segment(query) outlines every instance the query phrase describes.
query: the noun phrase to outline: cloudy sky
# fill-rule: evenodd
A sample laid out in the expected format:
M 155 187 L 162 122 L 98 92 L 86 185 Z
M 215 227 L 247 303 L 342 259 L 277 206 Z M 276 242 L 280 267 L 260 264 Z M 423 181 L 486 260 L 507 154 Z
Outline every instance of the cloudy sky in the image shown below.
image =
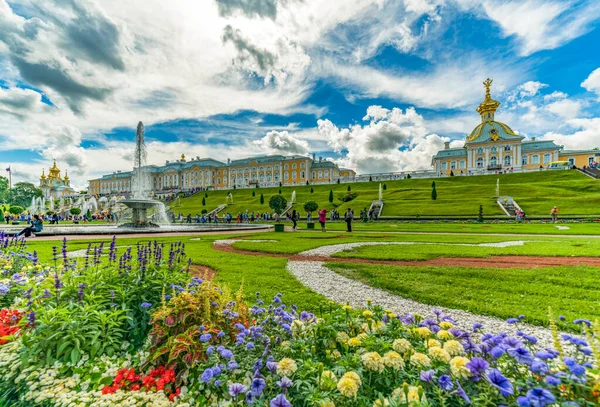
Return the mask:
M 568 148 L 592 148 L 600 144 L 600 11 L 596 0 L 45 0 L 0 0 L 0 164 L 13 167 L 13 180 L 38 180 L 42 168 L 57 159 L 61 169 L 67 168 L 75 186 L 84 188 L 87 180 L 112 171 L 131 169 L 135 128 L 139 120 L 145 122 L 150 163 L 160 164 L 184 154 L 225 160 L 266 153 L 317 154 L 364 173 L 429 168 L 430 158 L 448 139 L 457 145 L 480 120 L 474 110 L 484 95 L 482 80 L 494 78 L 493 96 L 503 103 L 496 117 L 527 137 L 551 138 Z

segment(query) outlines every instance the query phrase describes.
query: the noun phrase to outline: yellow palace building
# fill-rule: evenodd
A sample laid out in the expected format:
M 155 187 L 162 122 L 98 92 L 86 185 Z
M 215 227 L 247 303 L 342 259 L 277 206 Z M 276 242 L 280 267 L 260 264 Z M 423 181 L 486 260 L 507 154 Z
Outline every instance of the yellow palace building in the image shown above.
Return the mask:
M 476 110 L 481 116 L 481 121 L 466 138 L 464 146 L 459 148 L 450 148 L 449 143 L 445 143 L 445 149 L 440 151 L 433 157 L 432 162 L 436 175 L 440 176 L 455 175 L 473 175 L 503 172 L 516 172 L 549 168 L 554 163 L 563 162 L 561 166 L 578 167 L 584 167 L 600 160 L 600 150 L 564 150 L 562 146 L 557 145 L 551 140 L 537 140 L 533 138 L 527 140 L 522 136 L 513 131 L 508 125 L 495 120 L 495 113 L 500 105 L 499 101 L 492 99 L 490 92 L 492 80 L 488 78 L 484 83 L 486 92 L 484 101 L 480 104 Z

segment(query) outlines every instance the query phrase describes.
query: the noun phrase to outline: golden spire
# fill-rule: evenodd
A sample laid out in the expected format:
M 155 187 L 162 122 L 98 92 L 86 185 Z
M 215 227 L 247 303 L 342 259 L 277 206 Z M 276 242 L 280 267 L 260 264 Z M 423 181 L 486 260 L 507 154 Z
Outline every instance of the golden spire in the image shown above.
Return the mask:
M 185 161 L 185 154 L 182 154 L 181 157 L 181 161 Z
M 49 171 L 49 178 L 60 178 L 60 170 L 57 166 L 56 164 L 56 160 L 54 160 L 54 164 L 53 166 Z
M 493 80 L 488 77 L 483 83 L 486 90 L 485 98 L 483 102 L 479 106 L 476 110 L 481 116 L 483 122 L 490 121 L 494 121 L 494 116 L 495 112 L 501 103 L 491 98 L 490 88 L 492 84 Z
M 65 179 L 65 181 L 69 180 L 68 174 L 66 169 L 65 171 L 64 181 Z
M 43 168 L 42 171 L 41 179 L 46 179 L 45 172 L 45 171 Z

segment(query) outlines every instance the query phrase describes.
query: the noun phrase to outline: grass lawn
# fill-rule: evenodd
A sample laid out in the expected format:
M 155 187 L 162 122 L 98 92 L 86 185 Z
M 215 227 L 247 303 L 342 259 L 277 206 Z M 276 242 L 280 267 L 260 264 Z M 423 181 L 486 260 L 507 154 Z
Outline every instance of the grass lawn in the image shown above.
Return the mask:
M 584 256 L 589 257 L 600 256 L 600 239 L 571 239 L 567 241 L 560 240 L 546 241 L 535 240 L 526 243 L 522 246 L 500 247 L 454 246 L 447 246 L 448 243 L 435 244 L 397 245 L 368 246 L 360 247 L 334 255 L 334 257 L 351 258 L 360 258 L 380 260 L 425 260 L 443 257 L 485 257 L 506 255 L 525 256 Z M 511 238 L 504 238 L 504 241 L 516 240 Z M 460 243 L 456 240 L 451 243 Z
M 546 216 L 554 205 L 559 205 L 560 215 L 600 215 L 600 183 L 576 171 L 571 171 L 560 171 L 464 177 L 452 177 L 435 179 L 438 196 L 436 201 L 431 200 L 431 179 L 417 179 L 385 181 L 386 189 L 383 194 L 385 204 L 382 216 L 411 216 L 420 215 L 477 216 L 479 205 L 483 205 L 484 216 L 502 216 L 503 212 L 495 202 L 496 179 L 500 179 L 500 194 L 512 196 L 529 215 Z M 379 182 L 365 182 L 361 183 L 324 185 L 301 185 L 280 188 L 288 201 L 295 190 L 298 204 L 294 207 L 304 215 L 302 205 L 311 199 L 329 210 L 336 208 L 343 212 L 350 206 L 357 213 L 364 208 L 368 208 L 373 200 L 378 199 Z M 202 206 L 203 193 L 171 204 L 171 212 L 196 215 L 203 209 L 212 210 L 221 204 L 225 204 L 227 195 L 231 192 L 233 197 L 233 204 L 228 205 L 225 211 L 234 215 L 245 210 L 264 212 L 270 212 L 268 205 L 269 197 L 278 193 L 279 188 L 259 188 L 221 191 L 209 191 L 205 206 Z M 347 192 L 348 185 L 358 196 L 352 201 L 346 204 L 339 199 Z M 330 204 L 328 200 L 330 189 L 334 194 L 334 202 Z M 260 194 L 264 196 L 264 204 L 260 204 Z
M 315 311 L 326 299 L 301 285 L 286 269 L 287 259 L 220 252 L 213 248 L 214 240 L 234 237 L 246 239 L 275 239 L 277 243 L 255 243 L 240 241 L 233 246 L 241 249 L 292 254 L 325 245 L 363 241 L 413 241 L 447 243 L 484 243 L 521 240 L 532 240 L 523 247 L 495 248 L 480 248 L 434 245 L 384 246 L 363 248 L 342 255 L 369 258 L 398 258 L 421 259 L 442 256 L 483 256 L 491 254 L 569 255 L 598 255 L 600 240 L 562 237 L 521 237 L 462 235 L 398 235 L 382 233 L 353 233 L 333 232 L 324 234 L 311 232 L 285 233 L 271 232 L 242 235 L 201 235 L 197 237 L 155 237 L 158 241 L 166 244 L 179 240 L 186 244 L 186 251 L 195 264 L 208 266 L 216 270 L 216 280 L 229 284 L 234 290 L 243 283 L 248 298 L 258 291 L 268 298 L 279 292 L 283 293 L 287 303 L 293 303 L 302 308 Z M 504 318 L 524 314 L 528 316 L 528 322 L 544 325 L 547 306 L 552 305 L 557 315 L 563 314 L 572 319 L 577 317 L 600 318 L 600 269 L 589 267 L 562 267 L 538 269 L 489 269 L 454 267 L 403 267 L 372 265 L 346 265 L 336 263 L 334 270 L 372 285 L 421 302 L 462 309 Z M 52 262 L 52 246 L 58 246 L 59 256 L 61 241 L 44 241 L 32 239 L 28 243 L 30 251 L 36 250 L 42 262 Z M 106 251 L 110 242 L 94 238 L 69 242 L 69 251 L 85 249 L 90 241 L 95 245 L 104 241 Z M 117 239 L 118 250 L 154 239 L 148 237 L 135 239 Z
M 600 292 L 599 288 L 600 268 L 588 267 L 558 267 L 539 269 L 483 269 L 460 267 L 405 267 L 357 264 L 328 263 L 328 267 L 343 275 L 400 296 L 424 303 L 465 310 L 475 313 L 505 318 L 516 317 L 521 314 L 526 315 L 526 322 L 538 325 L 546 325 L 548 321 L 547 317 L 548 307 L 551 306 L 555 315 L 564 315 L 568 320 L 560 324 L 563 328 L 574 329 L 570 322 L 576 318 L 600 319 Z

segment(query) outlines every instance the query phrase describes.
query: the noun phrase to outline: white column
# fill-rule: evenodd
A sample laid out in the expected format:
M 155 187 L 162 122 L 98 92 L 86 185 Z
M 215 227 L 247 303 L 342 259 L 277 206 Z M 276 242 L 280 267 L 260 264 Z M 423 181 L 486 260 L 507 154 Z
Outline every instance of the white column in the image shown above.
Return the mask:
M 283 186 L 283 162 L 280 162 L 280 174 L 279 181 Z
M 485 154 L 484 170 L 485 168 L 486 170 L 489 162 L 489 148 L 487 147 L 484 148 Z

